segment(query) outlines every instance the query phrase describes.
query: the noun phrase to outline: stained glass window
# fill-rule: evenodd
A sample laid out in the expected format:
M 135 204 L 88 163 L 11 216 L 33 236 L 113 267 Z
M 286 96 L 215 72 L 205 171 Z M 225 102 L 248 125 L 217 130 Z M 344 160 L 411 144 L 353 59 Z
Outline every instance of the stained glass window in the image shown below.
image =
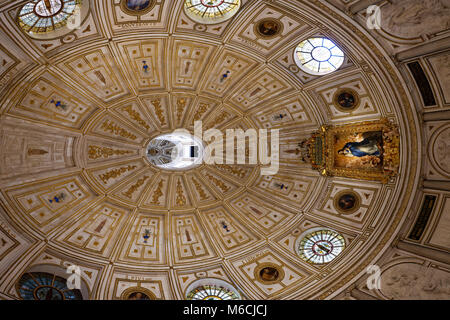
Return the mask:
M 227 20 L 234 16 L 240 8 L 241 2 L 240 0 L 186 0 L 184 6 L 186 14 L 193 20 L 200 23 L 205 24 L 213 24 L 222 22 Z
M 37 35 L 51 32 L 61 28 L 67 25 L 68 18 L 74 14 L 77 9 L 81 6 L 82 0 L 34 0 L 25 4 L 20 11 L 18 18 L 19 24 L 22 29 L 28 33 Z
M 187 296 L 187 300 L 240 300 L 237 294 L 231 290 L 227 288 L 221 286 L 211 285 L 203 285 L 196 288 L 190 292 Z
M 296 245 L 299 254 L 302 259 L 308 262 L 316 264 L 322 264 L 330 262 L 338 256 L 343 250 L 345 246 L 345 240 L 340 234 L 332 230 L 326 229 L 320 229 L 318 230 L 313 230 L 300 238 Z
M 319 37 L 308 39 L 300 43 L 297 47 L 295 51 L 294 57 L 297 64 L 302 70 L 310 74 L 317 75 L 322 75 L 330 73 L 341 67 L 344 61 L 344 53 L 337 45 L 327 38 Z
M 70 290 L 67 286 L 67 280 L 52 274 L 40 272 L 31 272 L 23 275 L 18 284 L 18 291 L 23 300 L 82 300 L 82 296 L 80 290 Z

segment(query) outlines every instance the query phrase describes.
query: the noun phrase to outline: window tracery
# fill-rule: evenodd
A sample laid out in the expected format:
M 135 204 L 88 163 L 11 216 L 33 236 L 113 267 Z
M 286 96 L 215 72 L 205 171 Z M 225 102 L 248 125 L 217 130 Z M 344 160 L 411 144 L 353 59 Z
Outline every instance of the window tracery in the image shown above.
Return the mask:
M 25 4 L 21 9 L 18 16 L 18 21 L 19 25 L 27 34 L 37 36 L 42 35 L 46 35 L 67 26 L 69 18 L 76 13 L 79 14 L 82 0 L 33 0 Z
M 72 290 L 67 287 L 67 280 L 61 277 L 52 274 L 41 272 L 30 272 L 23 275 L 19 281 L 18 286 L 18 291 L 22 299 L 27 300 L 83 300 L 81 292 L 77 289 Z
M 345 241 L 342 235 L 330 229 L 317 229 L 309 231 L 298 238 L 296 245 L 297 254 L 305 261 L 315 264 L 321 264 L 328 263 L 335 259 L 343 250 L 345 247 Z
M 241 4 L 241 0 L 186 0 L 184 7 L 186 14 L 193 20 L 199 23 L 206 24 L 214 24 L 222 22 L 227 20 L 233 17 L 237 13 L 239 9 Z
M 296 63 L 301 69 L 307 73 L 315 75 L 323 75 L 328 74 L 340 68 L 344 61 L 345 56 L 342 50 L 331 40 L 323 37 L 317 37 L 313 38 L 310 38 L 301 42 L 297 47 L 295 51 L 294 58 Z

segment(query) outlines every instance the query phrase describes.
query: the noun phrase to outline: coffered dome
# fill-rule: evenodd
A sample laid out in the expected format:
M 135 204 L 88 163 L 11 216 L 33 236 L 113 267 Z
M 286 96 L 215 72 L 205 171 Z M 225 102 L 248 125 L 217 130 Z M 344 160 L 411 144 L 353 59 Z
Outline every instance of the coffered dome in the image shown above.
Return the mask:
M 391 59 L 391 52 L 361 23 L 344 13 L 345 1 L 159 1 L 61 1 L 2 1 L 0 37 L 1 161 L 0 165 L 1 215 L 0 238 L 6 242 L 0 249 L 0 291 L 4 299 L 25 299 L 32 296 L 16 289 L 21 276 L 39 264 L 38 272 L 54 275 L 45 266 L 64 269 L 73 264 L 80 267 L 85 299 L 199 299 L 208 298 L 271 299 L 329 299 L 341 296 L 392 244 L 407 216 L 418 186 L 422 152 L 419 119 L 403 73 Z M 365 143 L 366 165 L 373 171 L 382 166 L 372 161 L 383 152 L 384 171 L 396 172 L 384 180 L 318 171 L 310 142 L 313 135 L 334 128 L 353 125 L 348 143 Z M 260 138 L 264 128 L 269 132 L 269 151 L 274 152 L 275 131 L 279 132 L 279 161 L 274 175 L 263 175 L 270 163 L 249 163 L 253 153 L 249 146 L 240 149 L 245 155 L 245 164 L 226 162 L 227 147 L 216 152 L 214 165 L 202 161 L 206 146 L 216 139 L 197 138 L 194 123 L 201 121 L 204 133 L 213 128 L 222 133 L 225 143 L 227 130 L 253 130 Z M 63 12 L 71 22 L 40 29 L 24 14 L 33 11 L 42 19 L 60 19 L 57 12 Z M 397 131 L 358 132 L 380 120 L 393 126 Z M 386 167 L 391 156 L 400 162 L 397 168 Z M 398 149 L 389 149 L 393 141 L 398 133 Z M 71 12 L 79 4 L 80 13 Z M 184 128 L 184 134 L 173 133 Z

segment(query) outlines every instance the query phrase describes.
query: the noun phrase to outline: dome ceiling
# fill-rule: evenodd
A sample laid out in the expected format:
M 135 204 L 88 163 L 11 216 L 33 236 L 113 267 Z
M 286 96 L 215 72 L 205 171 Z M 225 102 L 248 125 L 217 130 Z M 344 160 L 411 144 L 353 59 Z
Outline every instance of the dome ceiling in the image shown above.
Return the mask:
M 402 145 L 415 146 L 413 117 L 402 82 L 380 49 L 351 24 L 319 1 L 242 1 L 242 6 L 232 19 L 214 24 L 204 24 L 191 20 L 183 9 L 184 1 L 153 0 L 141 13 L 124 9 L 122 1 L 91 1 L 80 28 L 54 38 L 33 39 L 21 31 L 15 19 L 25 1 L 3 1 L 1 5 L 9 18 L 10 31 L 0 47 L 10 70 L 17 70 L 1 93 L 1 149 L 0 181 L 3 221 L 21 235 L 15 240 L 31 258 L 14 267 L 23 272 L 34 265 L 79 265 L 91 299 L 119 299 L 127 288 L 143 286 L 159 299 L 183 298 L 194 281 L 211 277 L 234 285 L 245 299 L 274 299 L 327 298 L 361 272 L 386 245 L 404 216 L 416 164 L 415 155 L 403 151 L 400 174 L 386 183 L 323 176 L 311 167 L 300 144 L 323 125 L 336 125 L 387 118 L 400 127 Z M 203 165 L 184 171 L 168 171 L 151 164 L 147 155 L 149 143 L 155 138 L 181 128 L 194 132 L 194 121 L 203 121 L 203 129 L 280 129 L 280 164 L 278 173 L 271 176 L 261 175 L 261 165 Z M 346 54 L 342 66 L 332 73 L 321 76 L 308 74 L 296 65 L 294 54 L 300 42 L 313 37 L 328 37 Z M 323 264 L 308 263 L 297 254 L 298 238 L 314 228 L 334 230 L 346 246 L 331 263 Z M 346 110 L 335 103 L 334 97 L 344 89 L 357 95 L 356 107 Z M 352 194 L 357 207 L 350 210 L 336 201 L 336 194 Z M 258 270 L 268 266 L 278 269 L 277 281 L 264 281 Z M 8 293 L 17 296 L 12 284 Z M 272 21 L 267 30 L 262 24 Z

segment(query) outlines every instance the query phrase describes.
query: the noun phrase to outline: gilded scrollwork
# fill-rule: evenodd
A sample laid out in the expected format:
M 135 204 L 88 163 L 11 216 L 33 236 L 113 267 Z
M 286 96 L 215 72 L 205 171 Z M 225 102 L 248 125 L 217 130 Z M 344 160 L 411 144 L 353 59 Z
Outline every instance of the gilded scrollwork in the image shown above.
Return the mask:
M 124 155 L 131 154 L 132 152 L 128 150 L 116 150 L 112 148 L 106 147 L 101 147 L 93 145 L 90 145 L 89 148 L 88 155 L 89 153 L 89 158 L 95 160 L 95 159 L 104 158 L 108 158 L 115 155 Z

